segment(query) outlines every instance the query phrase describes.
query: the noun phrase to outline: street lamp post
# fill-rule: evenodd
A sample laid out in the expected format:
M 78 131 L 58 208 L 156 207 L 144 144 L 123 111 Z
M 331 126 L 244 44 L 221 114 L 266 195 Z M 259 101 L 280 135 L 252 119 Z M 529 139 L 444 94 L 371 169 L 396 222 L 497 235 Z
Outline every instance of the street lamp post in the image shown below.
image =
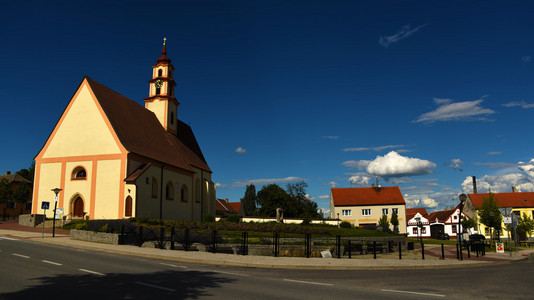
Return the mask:
M 461 223 L 462 221 L 462 215 L 463 207 L 467 198 L 468 197 L 464 194 L 460 194 L 462 195 L 459 195 L 460 203 L 459 217 L 458 226 L 457 240 L 459 244 L 460 258 L 460 260 L 463 260 L 462 245 L 462 234 L 463 232 Z
M 53 218 L 53 230 L 52 237 L 55 237 L 55 223 L 56 213 L 58 197 L 59 192 L 63 191 L 62 190 L 61 188 L 55 188 L 51 190 L 55 193 Z
M 418 231 L 418 237 L 420 241 L 421 245 L 422 243 L 422 225 L 421 218 L 419 217 L 414 218 L 416 219 Z

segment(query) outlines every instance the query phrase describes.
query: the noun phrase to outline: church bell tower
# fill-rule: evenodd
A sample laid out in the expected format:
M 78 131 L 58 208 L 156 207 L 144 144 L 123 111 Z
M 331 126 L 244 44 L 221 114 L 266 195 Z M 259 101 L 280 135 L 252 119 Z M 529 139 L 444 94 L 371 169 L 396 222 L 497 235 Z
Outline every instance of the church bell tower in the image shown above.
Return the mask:
M 151 111 L 155 114 L 162 125 L 168 132 L 175 134 L 177 133 L 177 108 L 180 103 L 176 99 L 174 96 L 174 91 L 176 84 L 173 78 L 174 67 L 171 63 L 171 59 L 166 56 L 166 38 L 164 38 L 163 47 L 161 54 L 163 55 L 156 60 L 156 65 L 152 66 L 153 70 L 152 78 L 148 81 L 150 85 L 149 93 L 149 97 L 144 99 L 145 104 L 145 108 Z

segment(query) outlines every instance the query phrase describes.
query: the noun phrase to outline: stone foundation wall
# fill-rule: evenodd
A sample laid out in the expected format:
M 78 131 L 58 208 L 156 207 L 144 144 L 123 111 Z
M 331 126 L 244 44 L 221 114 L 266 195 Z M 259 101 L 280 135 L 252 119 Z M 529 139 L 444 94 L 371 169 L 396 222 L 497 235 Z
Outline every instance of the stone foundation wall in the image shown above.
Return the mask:
M 87 241 L 91 242 L 95 242 L 107 244 L 111 244 L 118 245 L 119 243 L 119 238 L 120 234 L 116 233 L 111 233 L 97 232 L 81 230 L 70 230 L 70 239 Z

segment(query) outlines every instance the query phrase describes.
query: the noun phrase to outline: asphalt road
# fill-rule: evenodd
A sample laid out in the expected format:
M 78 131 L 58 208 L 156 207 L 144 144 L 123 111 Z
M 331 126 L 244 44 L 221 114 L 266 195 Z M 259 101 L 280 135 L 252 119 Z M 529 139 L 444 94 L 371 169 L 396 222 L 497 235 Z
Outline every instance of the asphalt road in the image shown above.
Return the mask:
M 266 269 L 193 264 L 82 250 L 35 242 L 0 237 L 0 299 L 194 299 L 410 299 L 533 299 L 534 265 L 532 260 L 482 267 L 442 269 L 359 271 L 326 271 Z

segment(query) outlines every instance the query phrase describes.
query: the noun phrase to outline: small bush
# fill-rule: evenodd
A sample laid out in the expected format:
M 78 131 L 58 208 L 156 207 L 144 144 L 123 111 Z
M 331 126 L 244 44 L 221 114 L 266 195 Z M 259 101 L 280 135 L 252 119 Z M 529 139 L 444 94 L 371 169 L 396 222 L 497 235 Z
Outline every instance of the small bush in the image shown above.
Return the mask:
M 215 217 L 214 216 L 210 214 L 207 214 L 202 217 L 202 222 L 213 222 L 215 221 Z
M 88 227 L 86 222 L 80 222 L 75 224 L 74 229 L 79 230 L 86 230 Z
M 352 224 L 351 223 L 346 221 L 342 221 L 339 226 L 341 228 L 352 228 Z
M 229 215 L 226 219 L 226 221 L 234 223 L 240 223 L 241 219 L 241 216 L 237 214 L 233 214 Z

